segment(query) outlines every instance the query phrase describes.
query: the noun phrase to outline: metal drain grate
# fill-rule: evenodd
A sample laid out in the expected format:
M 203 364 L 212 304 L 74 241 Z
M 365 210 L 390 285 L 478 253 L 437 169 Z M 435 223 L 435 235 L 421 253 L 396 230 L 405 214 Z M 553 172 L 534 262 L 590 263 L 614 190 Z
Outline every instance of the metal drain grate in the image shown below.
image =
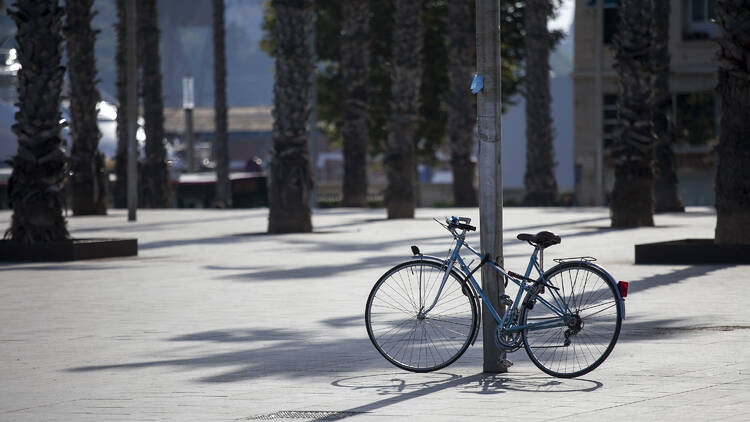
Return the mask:
M 270 414 L 251 417 L 245 420 L 273 420 L 296 419 L 304 419 L 316 421 L 335 421 L 354 416 L 364 413 L 365 412 L 339 411 L 280 411 Z

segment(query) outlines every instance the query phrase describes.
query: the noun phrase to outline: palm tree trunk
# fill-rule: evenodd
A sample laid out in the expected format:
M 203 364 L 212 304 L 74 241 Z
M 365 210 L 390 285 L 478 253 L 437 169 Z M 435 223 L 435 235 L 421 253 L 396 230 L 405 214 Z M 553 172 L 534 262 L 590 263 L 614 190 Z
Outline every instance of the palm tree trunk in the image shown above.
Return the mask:
M 309 204 L 309 197 L 313 184 L 312 174 L 307 145 L 309 129 L 308 125 L 311 108 L 313 81 L 313 46 L 310 41 L 313 33 L 314 0 L 273 0 L 272 5 L 276 14 L 275 37 L 277 44 L 275 67 L 274 101 L 272 138 L 273 145 L 268 184 L 269 200 L 269 233 L 312 232 L 311 212 Z
M 423 30 L 422 15 L 422 0 L 395 0 L 394 23 L 392 39 L 391 92 L 390 106 L 389 131 L 385 156 L 385 162 L 388 184 L 385 199 L 388 218 L 413 218 L 416 205 L 416 196 L 415 137 L 418 121 L 420 80 L 422 73 L 422 40 Z
M 126 16 L 126 0 L 116 0 L 117 20 L 115 27 L 117 45 L 115 58 L 117 75 L 116 76 L 116 91 L 118 103 L 116 122 L 117 146 L 115 160 L 115 170 L 116 180 L 114 188 L 113 199 L 115 208 L 127 208 L 127 157 L 128 153 L 127 112 L 127 73 L 126 40 L 127 31 Z
M 145 149 L 145 157 L 142 168 L 142 176 L 139 185 L 141 189 L 139 196 L 144 207 L 151 208 L 165 208 L 170 206 L 169 176 L 167 171 L 166 154 L 164 143 L 164 128 L 162 79 L 160 66 L 159 43 L 160 34 L 158 23 L 156 0 L 138 0 L 138 37 L 140 56 L 139 64 L 141 68 L 143 105 L 146 140 Z
M 18 109 L 15 124 L 11 127 L 18 139 L 18 152 L 11 160 L 13 169 L 8 185 L 9 200 L 13 210 L 11 225 L 4 236 L 14 241 L 27 243 L 63 240 L 69 237 L 62 211 L 65 200 L 62 191 L 67 169 L 65 153 L 60 133 L 60 100 L 65 68 L 61 67 L 63 11 L 56 0 L 17 0 L 8 12 L 17 25 L 16 39 L 19 62 L 22 67 L 17 73 Z
M 225 36 L 224 21 L 224 0 L 213 0 L 213 30 L 214 52 L 214 94 L 216 170 L 217 175 L 215 203 L 217 207 L 226 208 L 232 206 L 232 192 L 229 174 L 229 156 L 227 126 L 226 72 Z
M 97 123 L 98 117 L 97 104 L 100 98 L 96 83 L 96 69 L 94 46 L 98 31 L 91 28 L 93 0 L 65 0 L 67 20 L 64 30 L 66 37 L 66 48 L 68 56 L 68 72 L 70 83 L 70 105 L 72 148 L 71 153 L 71 169 L 72 207 L 74 215 L 106 215 L 107 207 L 106 187 L 107 179 L 103 156 L 98 150 L 98 143 L 101 136 Z
M 651 57 L 654 75 L 654 88 L 652 99 L 652 114 L 653 128 L 656 139 L 655 148 L 656 171 L 655 176 L 655 212 L 684 212 L 684 207 L 678 195 L 678 180 L 676 172 L 675 154 L 673 149 L 674 139 L 672 116 L 672 98 L 669 86 L 670 63 L 669 42 L 669 31 L 670 1 L 653 1 Z
M 475 186 L 475 164 L 472 160 L 474 115 L 473 99 L 467 87 L 467 81 L 470 79 L 474 64 L 475 38 L 473 13 L 474 1 L 467 0 L 449 2 L 447 19 L 449 62 L 448 74 L 449 82 L 449 88 L 446 99 L 446 134 L 449 140 L 451 149 L 451 162 L 453 177 L 453 188 L 454 206 L 477 207 L 477 194 Z
M 523 203 L 529 206 L 550 206 L 556 204 L 557 186 L 554 171 L 555 167 L 552 120 L 550 109 L 551 99 L 549 81 L 549 52 L 553 43 L 547 28 L 547 19 L 552 13 L 552 5 L 549 0 L 527 0 L 524 23 L 525 29 L 526 67 L 526 148 L 526 171 L 524 179 L 525 191 Z
M 719 40 L 720 49 L 717 55 L 717 61 L 719 65 L 717 91 L 721 98 L 722 116 L 720 126 L 720 140 L 718 148 L 718 162 L 715 183 L 717 219 L 715 238 L 716 243 L 737 244 L 750 244 L 750 0 L 717 0 L 717 22 L 723 29 L 723 36 Z
M 344 169 L 342 206 L 355 207 L 367 207 L 367 175 L 368 116 L 367 103 L 368 99 L 369 37 L 369 0 L 351 0 L 343 3 L 343 17 L 341 39 L 341 67 L 345 92 L 344 119 L 342 130 Z
M 653 226 L 654 198 L 653 147 L 654 142 L 651 118 L 650 101 L 653 80 L 650 69 L 650 31 L 651 11 L 650 0 L 622 0 L 620 7 L 620 19 L 619 32 L 614 38 L 616 65 L 619 78 L 619 91 L 617 107 L 618 120 L 611 152 L 615 162 L 615 182 L 610 202 L 612 227 L 628 227 Z

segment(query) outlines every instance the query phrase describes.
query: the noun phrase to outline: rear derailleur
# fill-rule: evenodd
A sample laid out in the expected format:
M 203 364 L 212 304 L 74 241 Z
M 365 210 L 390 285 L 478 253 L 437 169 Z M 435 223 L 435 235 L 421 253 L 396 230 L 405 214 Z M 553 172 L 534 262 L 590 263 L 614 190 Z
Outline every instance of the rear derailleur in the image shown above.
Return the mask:
M 583 329 L 584 323 L 578 312 L 568 316 L 566 321 L 568 328 L 565 330 L 564 335 L 565 337 L 564 346 L 568 347 L 571 343 L 571 337 L 575 336 Z

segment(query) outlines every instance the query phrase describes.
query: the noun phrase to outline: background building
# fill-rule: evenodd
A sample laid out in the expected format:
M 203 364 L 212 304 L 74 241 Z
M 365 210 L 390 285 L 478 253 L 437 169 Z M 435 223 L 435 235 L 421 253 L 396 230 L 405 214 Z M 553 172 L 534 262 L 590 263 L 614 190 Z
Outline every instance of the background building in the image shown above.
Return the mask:
M 718 47 L 712 39 L 718 35 L 718 27 L 712 23 L 714 0 L 671 0 L 671 6 L 669 51 L 671 55 L 670 88 L 672 92 L 676 141 L 675 149 L 677 161 L 680 197 L 685 205 L 713 205 L 713 183 L 714 161 L 712 152 L 717 140 L 719 103 L 714 93 L 716 82 L 716 67 L 712 62 Z M 574 69 L 572 74 L 574 82 L 575 196 L 578 205 L 605 205 L 614 181 L 614 165 L 607 155 L 616 123 L 617 75 L 613 67 L 614 57 L 612 38 L 617 29 L 619 0 L 604 0 L 602 19 L 597 19 L 596 0 L 577 0 L 575 14 Z M 597 83 L 597 77 L 601 77 L 601 84 Z

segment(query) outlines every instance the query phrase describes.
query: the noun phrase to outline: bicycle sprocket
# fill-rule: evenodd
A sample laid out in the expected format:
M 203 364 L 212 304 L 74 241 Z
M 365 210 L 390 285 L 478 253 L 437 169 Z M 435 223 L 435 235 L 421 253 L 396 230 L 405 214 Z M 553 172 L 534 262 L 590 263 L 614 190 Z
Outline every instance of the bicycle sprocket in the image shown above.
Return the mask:
M 509 333 L 499 327 L 497 327 L 495 335 L 495 343 L 498 348 L 508 353 L 513 352 L 517 350 L 521 347 L 521 331 Z

